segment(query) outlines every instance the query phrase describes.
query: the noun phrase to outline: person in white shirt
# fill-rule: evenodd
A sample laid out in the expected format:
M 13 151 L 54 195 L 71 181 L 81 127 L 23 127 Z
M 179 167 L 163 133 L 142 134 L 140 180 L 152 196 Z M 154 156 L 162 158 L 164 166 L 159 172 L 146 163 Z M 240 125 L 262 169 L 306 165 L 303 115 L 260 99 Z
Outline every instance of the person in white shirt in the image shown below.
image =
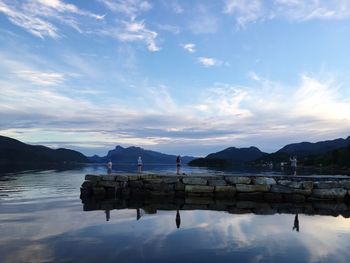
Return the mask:
M 109 160 L 107 164 L 107 171 L 109 175 L 112 171 L 112 165 L 113 165 L 111 160 Z
M 290 158 L 291 166 L 291 170 L 293 175 L 296 175 L 297 165 L 297 160 L 295 156 L 292 158 Z
M 139 156 L 137 161 L 138 173 L 142 173 L 142 164 L 143 166 L 141 156 Z

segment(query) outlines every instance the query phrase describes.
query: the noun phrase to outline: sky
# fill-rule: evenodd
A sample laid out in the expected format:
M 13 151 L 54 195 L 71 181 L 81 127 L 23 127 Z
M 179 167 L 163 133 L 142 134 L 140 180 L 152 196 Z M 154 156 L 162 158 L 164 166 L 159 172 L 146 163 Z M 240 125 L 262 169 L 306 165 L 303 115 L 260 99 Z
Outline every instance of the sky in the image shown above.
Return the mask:
M 232 146 L 239 147 L 255 146 L 266 152 L 273 152 L 290 143 L 305 141 L 313 142 L 350 136 L 350 0 L 153 0 L 0 0 L 0 134 L 32 144 L 42 144 L 53 148 L 63 147 L 77 150 L 87 155 L 97 154 L 102 155 L 117 145 L 128 146 L 132 145 L 172 154 L 203 156 Z

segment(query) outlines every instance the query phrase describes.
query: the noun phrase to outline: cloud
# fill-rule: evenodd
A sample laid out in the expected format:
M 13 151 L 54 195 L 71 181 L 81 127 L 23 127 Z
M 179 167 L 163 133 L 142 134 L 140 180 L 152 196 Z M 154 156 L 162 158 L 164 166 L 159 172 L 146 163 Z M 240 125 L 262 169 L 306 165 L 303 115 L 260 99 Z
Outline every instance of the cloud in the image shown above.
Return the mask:
M 49 22 L 38 17 L 36 17 L 30 14 L 9 6 L 4 3 L 5 2 L 0 1 L 0 12 L 1 12 L 8 16 L 9 20 L 14 24 L 24 29 L 34 35 L 38 37 L 43 38 L 46 36 L 54 38 L 58 38 L 58 29 L 53 25 Z
M 59 31 L 54 22 L 67 25 L 75 29 L 82 34 L 81 23 L 73 16 L 76 15 L 83 17 L 92 18 L 95 20 L 103 20 L 104 16 L 80 9 L 76 6 L 72 4 L 67 4 L 61 0 L 27 0 L 18 2 L 16 1 L 12 1 L 0 0 L 0 12 L 4 13 L 12 23 L 24 29 L 30 33 L 38 37 L 43 38 L 47 37 L 56 38 L 60 37 Z
M 253 80 L 256 81 L 260 81 L 261 80 L 259 76 L 253 71 L 249 71 L 251 72 L 248 72 L 248 77 Z
M 148 11 L 152 8 L 152 6 L 149 1 L 139 0 L 97 0 L 102 3 L 110 9 L 111 11 L 124 14 L 133 20 L 137 17 L 140 13 Z
M 239 27 L 244 27 L 247 23 L 254 22 L 260 18 L 262 14 L 261 15 L 262 9 L 262 5 L 261 0 L 254 0 L 250 1 L 244 0 L 226 0 L 224 11 L 225 13 L 230 14 L 235 14 L 235 16 L 236 22 Z
M 184 8 L 176 1 L 171 1 L 171 5 L 174 12 L 174 13 L 179 14 L 185 13 L 184 12 Z
M 187 51 L 190 53 L 192 53 L 196 52 L 196 45 L 192 43 L 186 43 L 188 44 L 183 44 L 182 47 Z
M 156 39 L 158 35 L 156 31 L 152 31 L 146 28 L 144 21 L 133 21 L 129 22 L 123 21 L 123 29 L 122 29 L 118 31 L 107 32 L 107 34 L 111 34 L 113 35 L 119 40 L 123 42 L 144 42 L 147 46 L 148 50 L 153 52 L 161 50 L 159 49 L 161 48 L 157 45 L 156 40 Z
M 218 66 L 222 65 L 223 62 L 214 58 L 206 57 L 199 57 L 198 60 L 199 63 L 205 67 L 209 67 Z
M 276 19 L 282 19 L 295 22 L 302 22 L 317 19 L 321 20 L 340 19 L 346 19 L 350 17 L 350 4 L 348 1 L 338 0 L 327 1 L 329 0 L 308 1 L 298 0 L 276 0 L 271 3 L 266 3 L 265 1 L 257 0 L 248 1 L 246 0 L 226 0 L 225 3 L 223 12 L 234 16 L 237 27 L 244 27 L 248 24 L 260 21 Z
M 54 86 L 60 84 L 62 84 L 65 80 L 65 75 L 61 73 L 57 72 L 43 72 L 27 70 L 21 70 L 23 71 L 18 71 L 16 72 L 17 76 L 23 79 L 32 82 L 30 83 L 46 86 Z

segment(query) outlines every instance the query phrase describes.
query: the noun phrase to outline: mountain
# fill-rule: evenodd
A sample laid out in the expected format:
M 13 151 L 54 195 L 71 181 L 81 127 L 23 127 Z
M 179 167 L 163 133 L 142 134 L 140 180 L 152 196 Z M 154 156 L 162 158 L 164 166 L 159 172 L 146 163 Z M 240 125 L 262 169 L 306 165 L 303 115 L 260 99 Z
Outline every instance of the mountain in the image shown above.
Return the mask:
M 143 163 L 152 164 L 175 164 L 176 159 L 176 155 L 172 155 L 164 154 L 159 152 L 148 150 L 138 147 L 133 147 L 135 146 L 125 148 L 118 145 L 112 150 L 108 151 L 107 155 L 103 157 L 96 156 L 89 157 L 90 162 L 99 163 L 105 163 L 111 160 L 115 164 L 136 164 L 138 156 L 141 156 Z M 186 164 L 187 163 L 196 158 L 188 156 L 181 157 L 182 163 Z
M 338 138 L 338 139 L 322 141 L 314 143 L 306 142 L 297 143 L 289 144 L 285 146 L 276 152 L 267 155 L 263 157 L 258 159 L 257 162 L 289 162 L 289 158 L 292 156 L 296 156 L 298 159 L 298 161 L 303 161 L 312 157 L 310 156 L 317 156 L 322 159 L 324 155 L 328 155 L 332 152 L 336 150 L 348 147 L 350 144 L 350 135 L 347 139 Z
M 340 138 L 333 140 L 322 141 L 314 143 L 306 142 L 297 143 L 289 144 L 277 151 L 277 153 L 285 153 L 289 155 L 295 155 L 301 157 L 303 157 L 311 155 L 323 154 L 332 151 L 336 149 L 344 148 L 350 145 L 350 135 L 348 138 L 344 139 Z
M 194 160 L 189 163 L 189 165 L 194 166 L 202 166 L 215 167 L 235 165 L 245 164 L 253 161 L 266 155 L 267 153 L 262 152 L 257 148 L 252 146 L 248 148 L 242 148 L 230 147 L 221 151 L 207 155 L 205 158 L 199 158 Z
M 86 156 L 76 151 L 62 148 L 58 149 L 52 149 L 44 146 L 38 145 L 30 145 L 11 138 L 0 135 L 0 165 L 17 164 L 53 164 L 76 163 L 85 163 L 89 162 Z

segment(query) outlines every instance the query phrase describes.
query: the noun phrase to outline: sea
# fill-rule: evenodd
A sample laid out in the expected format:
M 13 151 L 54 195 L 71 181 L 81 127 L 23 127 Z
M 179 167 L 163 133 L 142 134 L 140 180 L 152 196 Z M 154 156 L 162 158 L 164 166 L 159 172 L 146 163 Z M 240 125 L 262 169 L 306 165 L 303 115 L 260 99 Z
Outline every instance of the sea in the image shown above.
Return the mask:
M 179 210 L 159 210 L 151 212 L 137 209 L 112 209 L 107 216 L 104 210 L 83 211 L 84 206 L 80 197 L 80 187 L 86 174 L 106 174 L 106 167 L 102 165 L 88 165 L 76 167 L 63 167 L 48 169 L 34 169 L 21 171 L 0 173 L 0 263 L 25 262 L 150 262 L 154 263 L 185 262 L 314 262 L 350 262 L 350 219 L 341 215 L 319 215 L 284 213 L 265 214 L 253 213 L 233 213 L 229 211 L 195 209 Z M 181 172 L 188 174 L 205 173 L 220 173 L 268 175 L 286 173 L 282 171 L 249 169 L 211 170 L 184 166 Z M 145 173 L 175 173 L 175 167 L 163 165 L 145 165 Z M 137 167 L 128 165 L 121 165 L 112 172 L 134 172 Z

